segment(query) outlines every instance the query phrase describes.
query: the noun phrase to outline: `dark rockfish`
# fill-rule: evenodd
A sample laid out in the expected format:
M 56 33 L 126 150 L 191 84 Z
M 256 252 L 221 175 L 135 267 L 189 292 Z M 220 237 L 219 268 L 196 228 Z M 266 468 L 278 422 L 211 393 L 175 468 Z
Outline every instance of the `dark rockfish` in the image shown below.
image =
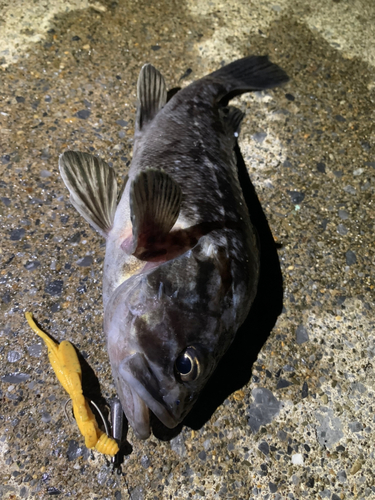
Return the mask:
M 103 287 L 104 325 L 114 380 L 123 409 L 136 434 L 142 439 L 150 435 L 149 409 L 168 427 L 172 428 L 182 421 L 189 411 L 246 317 L 256 294 L 260 254 L 237 174 L 236 162 L 233 150 L 243 114 L 236 108 L 227 106 L 229 98 L 245 92 L 272 88 L 288 80 L 286 74 L 266 57 L 250 56 L 234 62 L 180 90 L 167 103 L 167 93 L 164 77 L 149 63 L 142 68 L 138 82 L 138 101 L 133 158 L 119 203 L 114 170 L 103 161 L 89 154 L 69 151 L 60 156 L 60 171 L 71 197 L 71 202 L 85 219 L 106 239 Z

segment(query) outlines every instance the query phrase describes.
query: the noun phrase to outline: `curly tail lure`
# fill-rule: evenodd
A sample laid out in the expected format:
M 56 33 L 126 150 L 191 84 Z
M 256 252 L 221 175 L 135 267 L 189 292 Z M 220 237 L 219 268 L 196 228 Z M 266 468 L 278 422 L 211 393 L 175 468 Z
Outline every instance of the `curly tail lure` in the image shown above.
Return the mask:
M 24 313 L 29 325 L 36 334 L 42 338 L 48 348 L 48 355 L 53 369 L 59 381 L 69 395 L 72 401 L 74 416 L 80 431 L 84 438 L 86 447 L 111 456 L 115 456 L 120 449 L 116 441 L 100 430 L 95 418 L 88 403 L 83 394 L 82 387 L 82 373 L 76 350 L 70 342 L 65 340 L 58 344 L 54 341 L 36 325 L 30 312 Z

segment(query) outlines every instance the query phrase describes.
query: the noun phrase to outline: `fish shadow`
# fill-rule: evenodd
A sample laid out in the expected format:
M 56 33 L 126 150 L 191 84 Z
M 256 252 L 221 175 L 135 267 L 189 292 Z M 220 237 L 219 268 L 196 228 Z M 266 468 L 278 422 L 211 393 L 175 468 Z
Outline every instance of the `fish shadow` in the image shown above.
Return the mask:
M 266 341 L 283 307 L 283 285 L 280 265 L 274 240 L 266 218 L 250 178 L 238 144 L 236 144 L 235 149 L 239 179 L 253 224 L 257 231 L 260 248 L 260 273 L 256 298 L 244 323 L 239 329 L 231 346 L 223 357 L 214 373 L 202 391 L 192 410 L 185 419 L 183 424 L 195 430 L 200 429 L 211 417 L 215 411 L 228 396 L 249 382 L 252 372 L 252 367 L 262 347 Z

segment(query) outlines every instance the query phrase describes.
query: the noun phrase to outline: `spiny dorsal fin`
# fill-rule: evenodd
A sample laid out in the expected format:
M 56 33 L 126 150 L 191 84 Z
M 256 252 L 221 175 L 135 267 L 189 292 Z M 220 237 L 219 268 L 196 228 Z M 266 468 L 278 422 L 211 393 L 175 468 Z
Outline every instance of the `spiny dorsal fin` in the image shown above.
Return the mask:
M 77 210 L 100 234 L 106 237 L 112 227 L 116 208 L 117 196 L 117 183 L 114 170 L 104 161 L 90 154 L 86 153 L 71 151 L 67 151 L 60 156 L 59 161 L 59 166 L 61 175 L 70 193 L 70 201 Z
M 138 105 L 136 125 L 138 130 L 141 130 L 148 122 L 152 121 L 161 108 L 167 103 L 167 93 L 165 81 L 161 73 L 150 64 L 147 64 L 142 67 L 138 80 L 137 89 L 137 94 L 139 103 Z
M 179 214 L 182 197 L 182 193 L 178 184 L 166 173 L 162 171 L 154 169 L 148 169 L 139 173 L 132 183 L 130 190 L 130 208 L 133 233 L 133 240 L 130 253 L 134 253 L 139 246 L 147 246 L 154 239 L 160 239 L 168 233 L 172 228 L 177 220 Z

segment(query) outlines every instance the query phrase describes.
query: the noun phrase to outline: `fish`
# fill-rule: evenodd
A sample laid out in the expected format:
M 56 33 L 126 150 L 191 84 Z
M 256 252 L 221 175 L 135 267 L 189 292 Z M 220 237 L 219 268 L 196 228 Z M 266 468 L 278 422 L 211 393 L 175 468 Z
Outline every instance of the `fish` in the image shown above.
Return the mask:
M 228 103 L 233 97 L 247 92 L 274 88 L 288 81 L 286 73 L 266 56 L 251 55 L 235 61 L 177 91 L 169 100 L 165 79 L 152 64 L 143 65 L 137 83 L 137 107 L 132 161 L 123 185 L 118 189 L 115 170 L 102 159 L 88 153 L 68 150 L 59 157 L 59 165 L 61 176 L 70 193 L 70 201 L 77 210 L 107 241 L 103 273 L 103 326 L 115 387 L 125 415 L 136 436 L 145 440 L 151 435 L 150 416 L 151 411 L 167 428 L 174 428 L 184 420 L 247 316 L 256 295 L 259 272 L 259 248 L 256 235 L 239 181 L 234 150 L 244 113 Z

